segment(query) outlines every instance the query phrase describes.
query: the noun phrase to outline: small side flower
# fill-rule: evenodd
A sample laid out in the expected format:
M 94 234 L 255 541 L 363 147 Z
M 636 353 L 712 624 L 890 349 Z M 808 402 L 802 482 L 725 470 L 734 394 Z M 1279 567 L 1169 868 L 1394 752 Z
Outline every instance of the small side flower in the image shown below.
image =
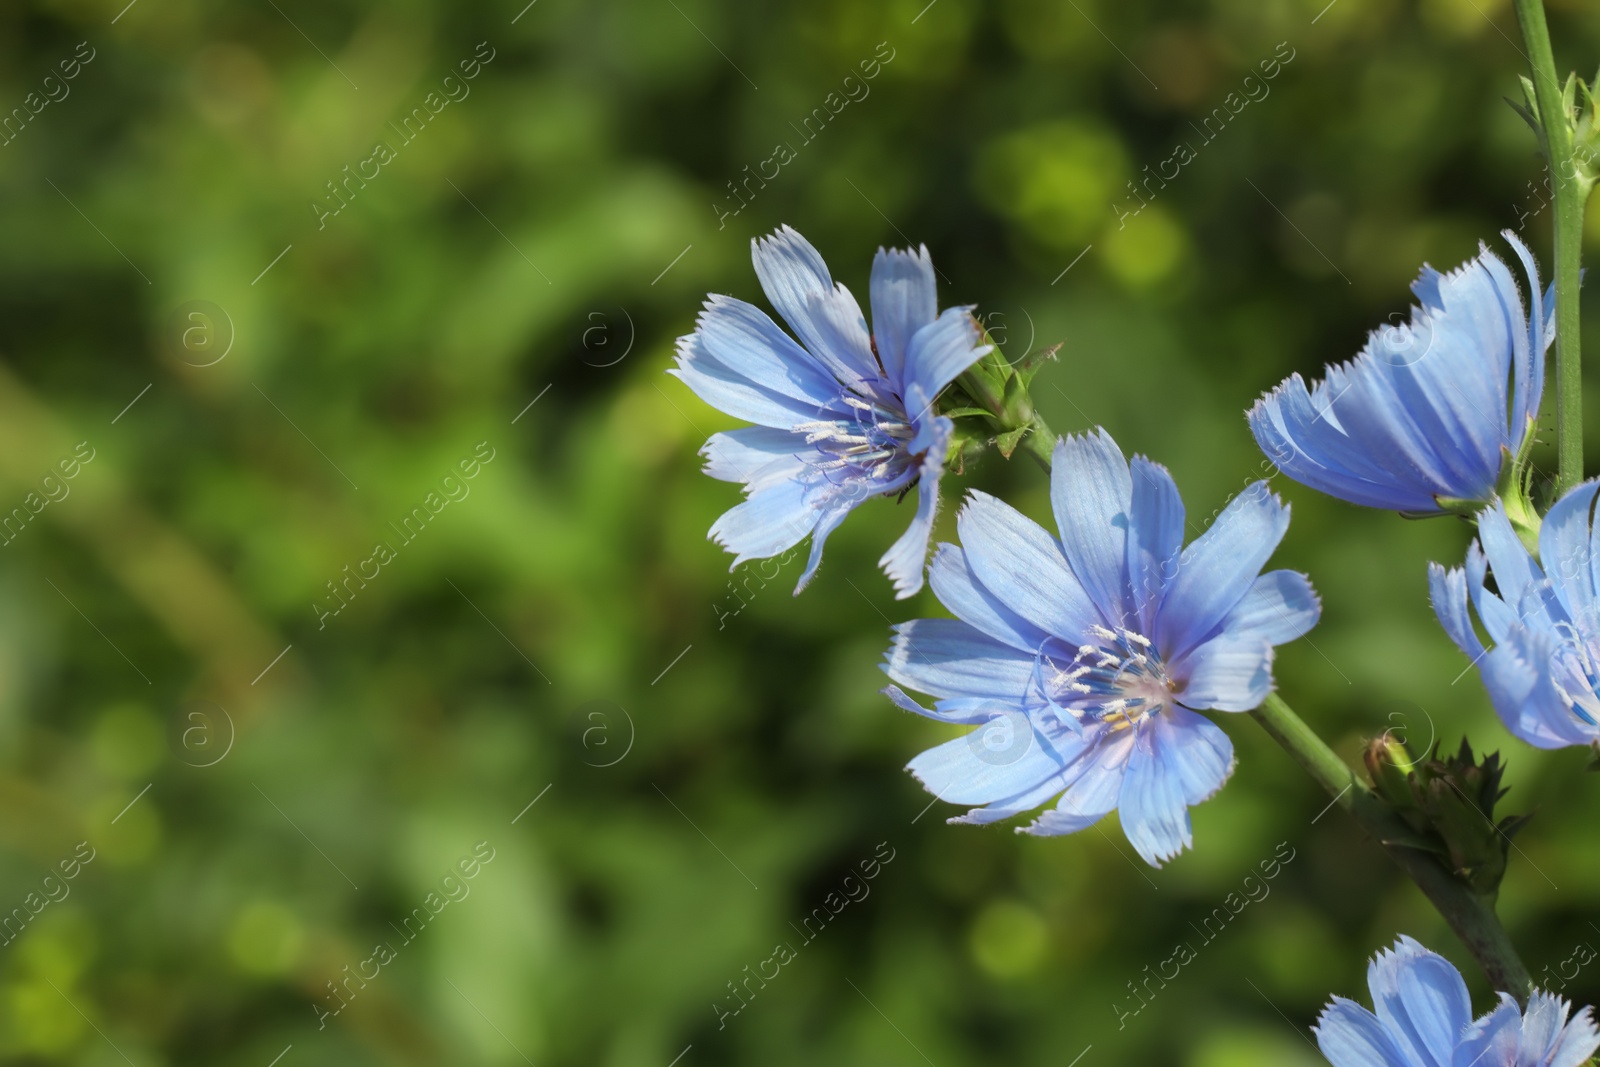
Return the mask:
M 1573 488 L 1552 507 L 1539 530 L 1537 558 L 1519 539 L 1504 508 L 1499 502 L 1479 514 L 1477 540 L 1469 547 L 1464 566 L 1448 569 L 1432 562 L 1429 570 L 1432 604 L 1443 629 L 1477 668 L 1499 716 L 1514 735 L 1539 748 L 1553 748 L 1600 743 L 1600 587 L 1597 583 L 1600 547 L 1592 515 L 1600 483 L 1592 480 Z M 1473 612 L 1494 644 L 1486 647 L 1473 623 Z M 1486 581 L 1492 574 L 1494 591 Z
M 1483 244 L 1479 256 L 1445 275 L 1426 266 L 1412 288 L 1418 300 L 1407 324 L 1376 329 L 1355 360 L 1326 368 L 1326 377 L 1308 388 L 1298 372 L 1262 397 L 1246 416 L 1264 454 L 1289 477 L 1319 491 L 1356 504 L 1416 515 L 1467 513 L 1489 503 L 1531 439 L 1542 396 L 1545 353 L 1554 336 L 1552 290 L 1529 317 L 1510 269 Z M 1502 233 L 1523 265 L 1532 299 L 1537 305 L 1540 289 L 1536 263 L 1525 245 L 1509 230 Z
M 1600 1045 L 1600 1037 L 1588 1006 L 1573 1016 L 1567 1000 L 1535 990 L 1524 1013 L 1510 995 L 1502 993 L 1499 1007 L 1473 1021 L 1469 994 L 1462 976 L 1449 961 L 1402 934 L 1392 949 L 1378 952 L 1368 967 L 1368 984 L 1375 1011 L 1345 998 L 1334 996 L 1313 1028 L 1319 1048 L 1332 1067 L 1580 1067 Z
M 757 425 L 713 435 L 702 450 L 710 476 L 743 484 L 747 499 L 717 520 L 708 536 L 735 555 L 734 568 L 747 560 L 778 555 L 811 536 L 811 554 L 794 592 L 799 593 L 817 572 L 826 540 L 853 508 L 875 496 L 901 497 L 917 487 L 916 512 L 906 532 L 879 561 L 902 599 L 919 591 L 953 423 L 933 409 L 943 388 L 990 350 L 969 307 L 937 311 L 933 268 L 927 251 L 878 250 L 871 277 L 872 332 L 850 291 L 833 281 L 819 253 L 794 230 L 785 227 L 752 245 L 753 263 L 767 297 L 795 333 L 793 338 L 754 305 L 727 296 L 709 296 L 693 333 L 679 339 L 675 374 L 709 405 Z

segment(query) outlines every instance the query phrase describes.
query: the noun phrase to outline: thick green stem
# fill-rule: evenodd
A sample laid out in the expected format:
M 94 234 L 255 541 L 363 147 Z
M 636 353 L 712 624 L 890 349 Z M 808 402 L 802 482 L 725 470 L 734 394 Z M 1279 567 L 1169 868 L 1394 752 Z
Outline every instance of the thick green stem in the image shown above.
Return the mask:
M 1556 374 L 1558 421 L 1558 493 L 1563 493 L 1583 479 L 1582 380 L 1580 350 L 1579 276 L 1583 214 L 1590 186 L 1575 166 L 1570 120 L 1557 74 L 1542 0 L 1515 0 L 1516 12 L 1531 63 L 1540 135 L 1548 164 L 1553 194 Z
M 1034 456 L 1048 472 L 1051 468 L 1052 456 L 1058 436 L 1051 430 L 1040 415 L 1036 411 L 1029 425 L 1029 431 L 1023 438 L 1019 446 Z
M 1406 835 L 1406 828 L 1386 805 L 1369 790 L 1351 768 L 1275 693 L 1251 714 L 1319 785 L 1376 840 L 1437 909 L 1478 962 L 1496 991 L 1508 992 L 1525 1003 L 1531 989 L 1531 978 L 1494 911 L 1493 900 L 1482 896 L 1423 851 L 1399 843 Z

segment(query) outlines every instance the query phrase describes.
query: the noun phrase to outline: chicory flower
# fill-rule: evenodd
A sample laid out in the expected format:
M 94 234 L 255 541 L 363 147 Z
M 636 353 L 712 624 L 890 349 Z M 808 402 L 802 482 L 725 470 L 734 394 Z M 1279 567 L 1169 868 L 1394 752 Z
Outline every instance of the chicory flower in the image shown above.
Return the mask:
M 1248 711 L 1269 694 L 1274 646 L 1303 635 L 1319 618 L 1320 604 L 1306 576 L 1285 570 L 1259 573 L 1288 528 L 1289 510 L 1258 481 L 1230 503 L 1207 531 L 1185 549 L 1185 509 L 1167 469 L 1136 455 L 1130 464 L 1105 430 L 1057 442 L 1050 481 L 1059 539 L 993 496 L 973 491 L 957 519 L 962 546 L 941 544 L 928 572 L 933 590 L 957 619 L 920 619 L 900 625 L 883 667 L 894 683 L 940 698 L 929 710 L 892 685 L 884 691 L 901 707 L 947 723 L 977 725 L 979 729 L 922 753 L 908 768 L 939 799 L 979 807 L 952 821 L 987 825 L 1061 798 L 1024 831 L 1045 836 L 1076 832 L 1118 809 L 1127 839 L 1147 862 L 1158 866 L 1193 843 L 1188 809 L 1220 790 L 1234 767 L 1231 741 L 1197 710 Z
M 916 486 L 919 500 L 909 527 L 879 561 L 901 599 L 919 591 L 953 422 L 933 409 L 941 390 L 990 350 L 968 306 L 937 311 L 933 266 L 927 251 L 878 250 L 869 284 L 874 326 L 870 332 L 855 298 L 832 279 L 819 253 L 795 231 L 787 227 L 751 245 L 755 269 L 768 299 L 800 339 L 798 343 L 755 306 L 730 297 L 710 295 L 693 333 L 679 339 L 676 375 L 709 405 L 758 425 L 713 435 L 702 449 L 708 475 L 742 483 L 748 499 L 719 517 L 709 536 L 737 556 L 733 565 L 779 554 L 811 535 L 810 558 L 794 592 L 799 593 L 816 574 L 827 538 L 853 508 L 875 496 L 902 496 Z

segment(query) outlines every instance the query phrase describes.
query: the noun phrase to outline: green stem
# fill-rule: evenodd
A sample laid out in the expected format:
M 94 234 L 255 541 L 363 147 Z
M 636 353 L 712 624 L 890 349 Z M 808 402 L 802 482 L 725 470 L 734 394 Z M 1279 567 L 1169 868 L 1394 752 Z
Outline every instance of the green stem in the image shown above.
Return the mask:
M 1051 469 L 1053 452 L 1057 441 L 1057 436 L 1048 426 L 1042 417 L 1036 411 L 1029 424 L 1029 432 L 1022 438 L 1019 447 L 1034 456 L 1047 472 Z
M 1556 369 L 1558 424 L 1558 495 L 1583 479 L 1582 378 L 1580 351 L 1579 279 L 1583 212 L 1589 189 L 1573 162 L 1572 130 L 1556 68 L 1542 0 L 1515 0 L 1516 12 L 1531 64 L 1540 132 L 1553 187 L 1554 277 L 1556 300 Z M 1535 309 L 1540 294 L 1534 294 Z
M 1273 693 L 1252 715 L 1261 725 L 1322 788 L 1374 838 L 1435 907 L 1472 954 L 1497 991 L 1508 992 L 1524 1003 L 1531 989 L 1531 978 L 1495 913 L 1492 899 L 1483 897 L 1425 852 L 1399 843 L 1407 832 L 1396 815 L 1374 795 L 1350 768 L 1280 697 Z

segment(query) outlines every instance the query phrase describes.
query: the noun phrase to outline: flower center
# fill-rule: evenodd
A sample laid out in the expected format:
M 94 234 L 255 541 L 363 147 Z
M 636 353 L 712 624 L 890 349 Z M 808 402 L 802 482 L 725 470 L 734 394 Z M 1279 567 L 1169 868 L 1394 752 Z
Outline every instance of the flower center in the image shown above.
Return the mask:
M 1564 621 L 1556 624 L 1555 629 L 1564 639 L 1554 655 L 1556 670 L 1552 672 L 1552 684 L 1574 715 L 1591 727 L 1600 725 L 1600 672 L 1597 668 L 1593 649 L 1576 626 Z
M 870 491 L 893 492 L 903 487 L 906 473 L 915 465 L 906 447 L 915 435 L 915 429 L 902 413 L 895 413 L 847 392 L 841 399 L 853 411 L 853 417 L 808 422 L 795 426 L 795 431 L 806 433 L 806 443 L 814 447 L 818 454 L 809 459 L 810 466 L 828 481 L 840 485 L 865 481 L 876 483 Z
M 1078 728 L 1093 724 L 1106 724 L 1112 731 L 1133 728 L 1160 711 L 1172 698 L 1174 686 L 1149 638 L 1127 629 L 1114 630 L 1095 624 L 1070 659 L 1064 654 L 1071 646 L 1056 639 L 1047 642 L 1036 660 L 1035 679 L 1045 699 L 1061 713 L 1065 722 Z

